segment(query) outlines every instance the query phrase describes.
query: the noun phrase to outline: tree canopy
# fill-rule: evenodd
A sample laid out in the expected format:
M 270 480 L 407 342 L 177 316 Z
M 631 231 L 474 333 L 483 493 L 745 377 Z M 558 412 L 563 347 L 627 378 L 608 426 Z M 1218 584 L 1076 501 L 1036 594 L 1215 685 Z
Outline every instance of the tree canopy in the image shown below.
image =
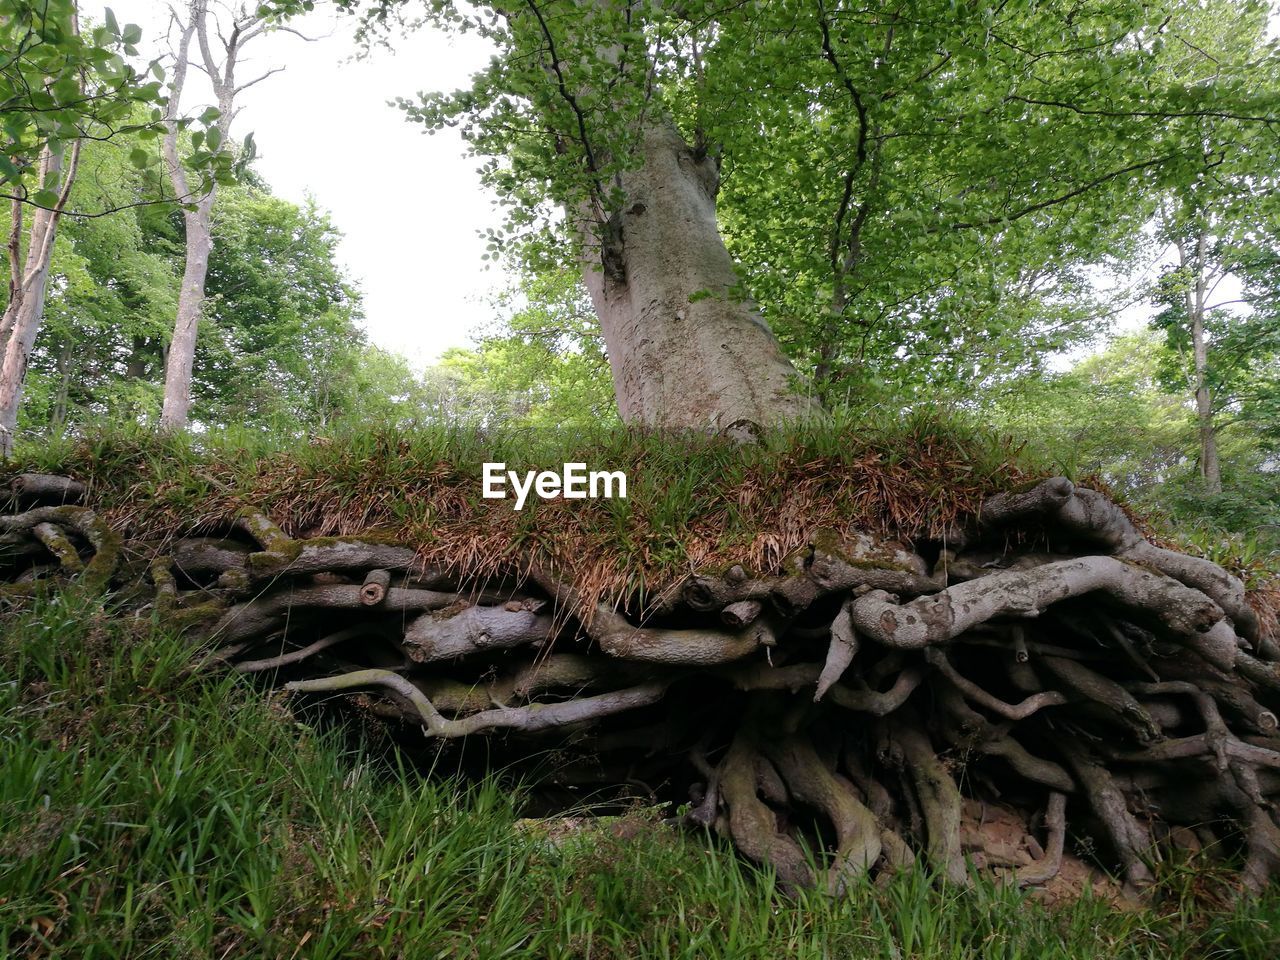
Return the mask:
M 721 165 L 720 222 L 745 286 L 790 351 L 831 399 L 886 382 L 925 387 L 960 379 L 969 384 L 1037 365 L 1045 355 L 1088 337 L 1111 311 L 1091 290 L 1091 269 L 1123 268 L 1162 198 L 1232 179 L 1237 203 L 1263 192 L 1277 164 L 1274 120 L 1280 67 L 1263 3 L 930 3 L 849 8 L 838 4 L 601 4 L 562 2 L 493 4 L 473 9 L 430 3 L 429 15 L 448 28 L 480 31 L 502 52 L 468 89 L 403 102 L 408 115 L 433 128 L 456 124 L 479 157 L 486 180 L 510 203 L 506 232 L 493 238 L 493 253 L 513 249 L 531 261 L 566 247 L 545 238 L 570 226 L 585 197 L 595 199 L 605 219 L 618 215 L 617 173 L 636 161 L 635 143 L 642 116 L 668 113 L 696 150 L 712 153 Z M 419 9 L 400 2 L 373 7 L 370 22 L 385 22 L 388 9 Z

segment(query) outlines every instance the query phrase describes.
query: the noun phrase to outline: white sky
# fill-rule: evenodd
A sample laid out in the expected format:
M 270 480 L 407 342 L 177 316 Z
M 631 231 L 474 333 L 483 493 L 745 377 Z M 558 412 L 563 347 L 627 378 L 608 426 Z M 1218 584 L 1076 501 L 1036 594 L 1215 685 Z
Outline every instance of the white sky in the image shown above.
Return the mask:
M 316 43 L 283 32 L 252 41 L 237 75 L 247 81 L 277 65 L 287 69 L 244 92 L 232 135 L 238 139 L 252 131 L 258 146 L 257 168 L 278 195 L 299 203 L 310 193 L 344 235 L 340 258 L 364 293 L 367 329 L 374 343 L 407 356 L 420 369 L 449 347 L 468 343 L 468 332 L 491 318 L 484 297 L 505 281 L 499 269 L 485 269 L 479 231 L 498 224 L 499 215 L 454 130 L 428 135 L 387 102 L 394 97 L 467 86 L 471 74 L 488 62 L 490 47 L 473 33 L 454 38 L 426 28 L 395 41 L 395 52 L 380 50 L 364 61 L 348 62 L 356 51 L 352 18 L 319 11 L 291 22 Z M 164 0 L 102 0 L 81 5 L 85 13 L 100 20 L 103 7 L 110 6 L 121 25 L 134 22 L 143 28 L 143 52 L 152 57 L 169 21 Z M 198 72 L 191 70 L 184 112 L 212 99 Z

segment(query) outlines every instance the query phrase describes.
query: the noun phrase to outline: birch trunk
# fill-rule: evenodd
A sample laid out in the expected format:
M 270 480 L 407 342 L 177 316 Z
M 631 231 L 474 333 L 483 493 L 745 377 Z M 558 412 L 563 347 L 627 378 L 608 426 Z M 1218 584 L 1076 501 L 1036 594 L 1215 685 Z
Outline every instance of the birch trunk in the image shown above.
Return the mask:
M 1207 376 L 1208 358 L 1208 347 L 1205 334 L 1205 304 L 1207 285 L 1205 258 L 1206 238 L 1203 228 L 1197 236 L 1193 263 L 1194 282 L 1185 295 L 1187 312 L 1189 317 L 1193 349 L 1194 389 L 1200 451 L 1200 470 L 1208 494 L 1222 493 L 1221 471 L 1216 441 L 1216 430 L 1213 420 L 1212 400 Z M 1183 268 L 1189 265 L 1184 245 L 1179 244 L 1178 249 Z
M 212 190 L 198 205 L 196 210 L 184 212 L 185 244 L 185 264 L 173 334 L 166 360 L 163 404 L 160 424 L 163 430 L 180 430 L 186 427 L 189 416 L 196 339 L 204 301 L 209 258 L 213 247 L 210 212 L 213 198 Z
M 180 430 L 186 427 L 191 400 L 191 386 L 195 343 L 202 306 L 212 241 L 209 219 L 213 198 L 212 189 L 208 195 L 200 197 L 194 210 L 184 210 L 185 260 L 172 340 L 166 354 L 164 391 L 160 427 L 167 430 Z M 172 87 L 167 113 L 168 130 L 163 142 L 166 167 L 175 195 L 182 200 L 191 200 L 191 191 L 179 152 L 179 129 L 177 121 L 188 68 L 191 41 L 207 14 L 207 3 L 203 0 L 192 0 L 188 10 L 188 19 L 182 26 L 175 58 Z M 216 73 L 210 76 L 216 82 Z
M 167 114 L 168 132 L 164 140 L 165 163 L 176 195 L 189 201 L 193 195 L 179 155 L 177 118 L 187 72 L 192 39 L 198 43 L 203 71 L 210 78 L 220 115 L 216 125 L 221 144 L 228 144 L 237 94 L 277 71 L 273 69 L 255 80 L 237 85 L 236 72 L 238 59 L 246 44 L 266 30 L 266 20 L 248 7 L 240 7 L 226 36 L 213 27 L 223 51 L 216 57 L 210 38 L 210 16 L 208 0 L 190 0 L 187 22 L 183 23 L 175 58 L 172 92 Z M 166 353 L 164 394 L 160 425 L 164 430 L 181 430 L 187 426 L 192 398 L 191 391 L 196 342 L 205 299 L 205 288 L 212 245 L 211 214 L 217 187 L 213 183 L 190 210 L 184 211 L 185 263 L 172 340 Z
M 671 428 L 726 429 L 742 421 L 763 425 L 801 417 L 816 405 L 796 389 L 796 374 L 755 305 L 746 298 L 717 224 L 715 208 L 718 174 L 713 158 L 697 155 L 669 123 L 650 123 L 639 140 L 643 165 L 621 177 L 626 201 L 615 228 L 587 238 L 584 277 L 602 326 L 621 416 L 628 423 Z
M 71 146 L 71 155 L 64 174 L 62 151 L 45 148 L 41 163 L 41 181 L 47 188 L 57 190 L 60 197 L 52 209 L 34 208 L 24 262 L 19 256 L 22 222 L 21 205 L 15 201 L 9 247 L 11 276 L 9 301 L 0 324 L 0 457 L 12 456 L 16 436 L 17 418 L 22 398 L 29 357 L 40 328 L 58 225 L 78 168 L 80 141 Z

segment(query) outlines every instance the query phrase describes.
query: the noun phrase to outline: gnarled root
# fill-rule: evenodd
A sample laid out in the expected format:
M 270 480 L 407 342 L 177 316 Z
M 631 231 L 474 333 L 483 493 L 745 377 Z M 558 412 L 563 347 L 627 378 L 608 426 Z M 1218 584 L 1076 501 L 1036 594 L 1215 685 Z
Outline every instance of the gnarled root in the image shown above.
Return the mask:
M 791 836 L 779 829 L 777 815 L 759 797 L 756 768 L 756 752 L 746 734 L 739 732 L 733 739 L 719 773 L 720 790 L 728 809 L 728 831 L 737 848 L 752 861 L 774 867 L 782 887 L 791 889 L 812 886 L 813 874 L 803 849 Z

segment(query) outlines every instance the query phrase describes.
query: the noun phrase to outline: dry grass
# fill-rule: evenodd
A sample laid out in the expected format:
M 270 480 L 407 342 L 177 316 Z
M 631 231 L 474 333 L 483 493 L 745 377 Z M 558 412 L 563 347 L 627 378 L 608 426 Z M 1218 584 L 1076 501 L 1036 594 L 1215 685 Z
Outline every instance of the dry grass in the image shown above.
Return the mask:
M 314 537 L 376 534 L 415 546 L 426 563 L 480 578 L 509 570 L 523 557 L 534 557 L 569 576 L 586 595 L 617 598 L 637 590 L 651 596 L 692 570 L 742 565 L 768 573 L 819 530 L 867 531 L 906 542 L 936 536 L 998 490 L 1024 485 L 1044 475 L 997 441 L 960 434 L 939 423 L 920 423 L 889 431 L 863 428 L 787 434 L 756 448 L 706 436 L 670 437 L 625 430 L 524 445 L 510 437 L 400 435 L 390 432 L 326 440 L 256 455 L 223 447 L 126 435 L 82 441 L 26 457 L 9 468 L 62 471 L 89 484 L 91 501 L 118 531 L 132 539 L 162 541 L 176 536 L 225 530 L 231 517 L 244 505 L 262 509 L 291 536 Z M 624 470 L 629 478 L 628 500 L 532 501 L 517 513 L 511 500 L 481 499 L 481 462 L 504 459 L 512 469 L 559 468 L 564 461 L 585 461 L 590 469 Z
M 1023 487 L 1057 471 L 1053 464 L 1031 462 L 1019 445 L 973 426 L 928 416 L 906 421 L 839 423 L 775 433 L 751 447 L 703 434 L 671 435 L 616 428 L 583 435 L 480 433 L 442 428 L 407 433 L 382 428 L 282 445 L 250 436 L 161 438 L 136 431 L 115 431 L 22 452 L 2 473 L 33 469 L 70 474 L 90 485 L 90 500 L 125 537 L 159 544 L 183 535 L 223 533 L 237 511 L 249 505 L 264 511 L 292 537 L 376 535 L 414 546 L 426 564 L 478 580 L 514 571 L 533 559 L 575 583 L 584 599 L 652 601 L 693 571 L 723 569 L 736 563 L 765 575 L 821 531 L 865 531 L 907 543 L 939 536 L 997 491 Z M 483 500 L 480 465 L 486 461 L 505 461 L 511 470 L 558 469 L 565 462 L 584 461 L 590 469 L 624 470 L 628 477 L 628 500 L 535 500 L 516 513 L 512 500 Z M 1274 601 L 1258 594 L 1259 613 L 1270 623 Z M 1092 476 L 1083 482 L 1106 489 Z

